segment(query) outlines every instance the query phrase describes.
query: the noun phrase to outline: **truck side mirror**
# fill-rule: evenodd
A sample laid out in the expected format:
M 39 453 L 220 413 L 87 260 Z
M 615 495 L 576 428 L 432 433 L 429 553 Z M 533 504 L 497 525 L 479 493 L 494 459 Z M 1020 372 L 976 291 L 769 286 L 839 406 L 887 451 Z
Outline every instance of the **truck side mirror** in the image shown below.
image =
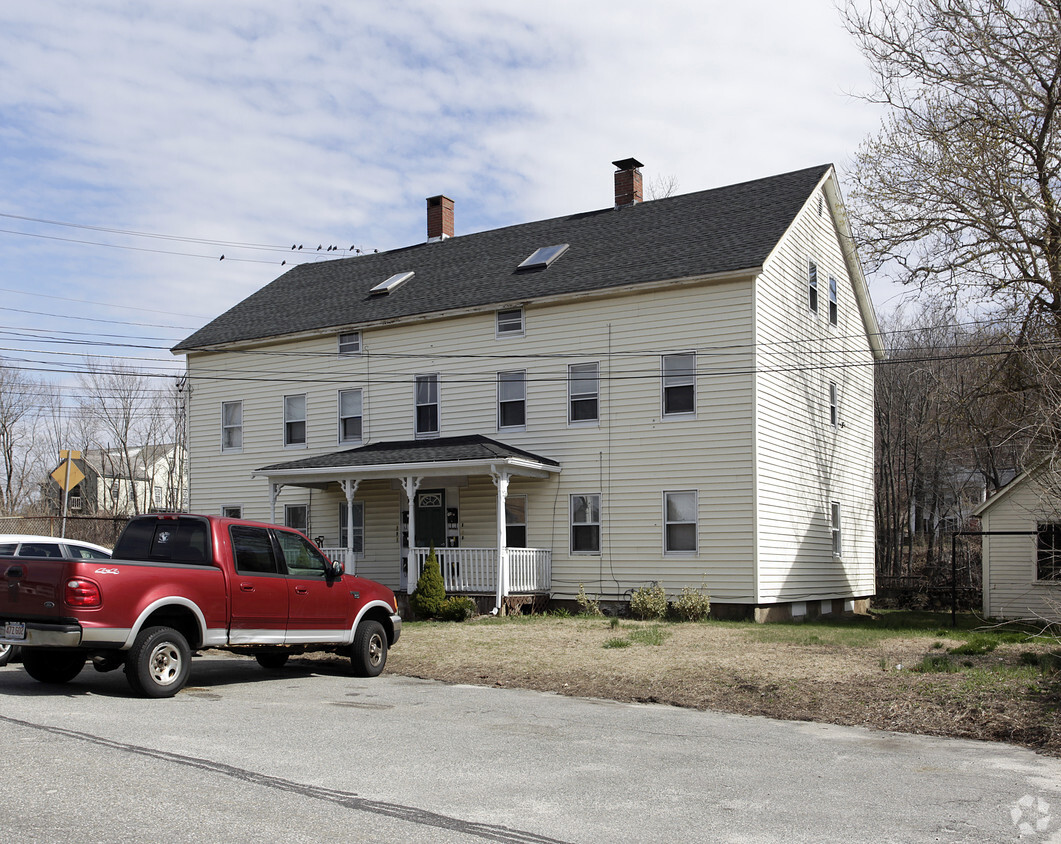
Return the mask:
M 345 569 L 343 562 L 335 560 L 337 561 L 329 561 L 328 573 L 330 577 L 337 579 L 341 577 L 344 573 Z

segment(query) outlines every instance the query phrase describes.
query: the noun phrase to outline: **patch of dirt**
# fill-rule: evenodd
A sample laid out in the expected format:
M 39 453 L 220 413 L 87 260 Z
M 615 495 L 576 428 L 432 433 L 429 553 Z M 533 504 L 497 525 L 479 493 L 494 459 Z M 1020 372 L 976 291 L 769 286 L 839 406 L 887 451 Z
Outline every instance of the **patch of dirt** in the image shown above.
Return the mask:
M 957 673 L 921 673 L 910 670 L 927 656 L 944 654 L 937 637 L 870 637 L 855 644 L 800 640 L 799 636 L 746 625 L 708 624 L 666 624 L 664 644 L 605 648 L 607 642 L 646 624 L 624 621 L 618 629 L 599 619 L 538 617 L 531 620 L 489 621 L 406 625 L 399 643 L 390 653 L 387 672 L 448 682 L 532 689 L 573 696 L 656 703 L 784 719 L 816 721 L 914 733 L 1013 742 L 1061 757 L 1061 681 L 1058 674 L 1045 674 L 1021 664 L 1021 652 L 1050 650 L 1041 644 L 1002 645 L 988 655 L 950 657 L 962 670 Z

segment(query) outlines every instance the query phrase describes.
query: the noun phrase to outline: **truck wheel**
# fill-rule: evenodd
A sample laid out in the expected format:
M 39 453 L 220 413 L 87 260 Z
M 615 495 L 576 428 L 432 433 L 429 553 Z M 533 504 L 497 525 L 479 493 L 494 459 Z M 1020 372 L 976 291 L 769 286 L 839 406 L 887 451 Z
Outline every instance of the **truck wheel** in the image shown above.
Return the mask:
M 260 666 L 267 669 L 274 670 L 281 669 L 287 662 L 290 655 L 286 653 L 262 653 L 255 656 Z
M 388 641 L 384 628 L 379 622 L 368 620 L 361 623 L 357 628 L 351 650 L 351 660 L 353 672 L 356 676 L 367 677 L 376 677 L 383 671 L 386 662 L 388 649 Z
M 0 667 L 7 665 L 17 654 L 19 650 L 19 646 L 9 645 L 0 645 Z
M 191 653 L 186 639 L 179 631 L 168 627 L 153 627 L 140 631 L 128 655 L 125 670 L 130 687 L 139 695 L 154 698 L 172 697 L 186 684 L 190 670 Z
M 75 678 L 81 671 L 86 661 L 86 653 L 76 650 L 37 648 L 23 650 L 23 664 L 28 674 L 39 682 L 50 684 L 63 684 Z

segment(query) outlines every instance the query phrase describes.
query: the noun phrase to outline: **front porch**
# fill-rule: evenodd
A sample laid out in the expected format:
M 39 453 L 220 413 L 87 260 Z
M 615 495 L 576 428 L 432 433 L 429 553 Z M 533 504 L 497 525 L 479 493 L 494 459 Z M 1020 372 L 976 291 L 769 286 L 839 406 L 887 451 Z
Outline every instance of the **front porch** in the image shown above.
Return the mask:
M 380 575 L 392 548 L 400 582 L 395 592 L 412 594 L 433 544 L 447 594 L 473 597 L 481 607 L 489 598 L 496 612 L 516 603 L 545 603 L 551 591 L 551 550 L 523 547 L 526 543 L 526 493 L 510 499 L 508 492 L 511 479 L 525 484 L 546 479 L 560 471 L 559 463 L 478 435 L 422 441 L 383 443 L 266 467 L 254 473 L 269 480 L 275 522 L 278 495 L 285 486 L 325 491 L 333 498 L 337 486 L 344 501 L 340 541 L 325 541 L 326 529 L 318 539 L 326 556 L 341 561 L 350 573 L 368 567 L 371 577 L 386 583 L 392 578 Z M 379 513 L 388 490 L 400 494 L 396 523 L 367 514 L 365 501 L 376 502 Z M 395 546 L 379 539 L 394 530 Z M 465 522 L 464 503 L 476 517 Z M 493 487 L 493 496 L 485 497 L 483 482 Z M 506 510 L 515 507 L 511 529 Z M 467 503 L 463 493 L 473 491 Z

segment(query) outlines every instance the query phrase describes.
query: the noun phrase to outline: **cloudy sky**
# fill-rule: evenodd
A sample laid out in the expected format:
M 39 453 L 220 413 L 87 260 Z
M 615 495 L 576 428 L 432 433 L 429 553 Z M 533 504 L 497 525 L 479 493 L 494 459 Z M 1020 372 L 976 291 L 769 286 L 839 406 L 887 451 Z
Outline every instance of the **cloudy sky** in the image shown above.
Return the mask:
M 861 139 L 878 125 L 879 111 L 848 95 L 869 87 L 868 73 L 831 0 L 661 0 L 655 4 L 607 0 L 395 2 L 289 2 L 190 0 L 165 5 L 132 0 L 34 0 L 0 7 L 0 354 L 56 378 L 76 365 L 85 337 L 100 338 L 97 354 L 129 356 L 158 372 L 184 366 L 164 350 L 285 270 L 280 261 L 317 260 L 317 245 L 383 251 L 425 239 L 425 197 L 443 193 L 455 199 L 457 235 L 611 205 L 613 160 L 633 156 L 644 162 L 645 183 L 673 179 L 680 194 L 833 161 L 844 173 Z M 882 286 L 873 290 L 879 306 L 896 292 Z

